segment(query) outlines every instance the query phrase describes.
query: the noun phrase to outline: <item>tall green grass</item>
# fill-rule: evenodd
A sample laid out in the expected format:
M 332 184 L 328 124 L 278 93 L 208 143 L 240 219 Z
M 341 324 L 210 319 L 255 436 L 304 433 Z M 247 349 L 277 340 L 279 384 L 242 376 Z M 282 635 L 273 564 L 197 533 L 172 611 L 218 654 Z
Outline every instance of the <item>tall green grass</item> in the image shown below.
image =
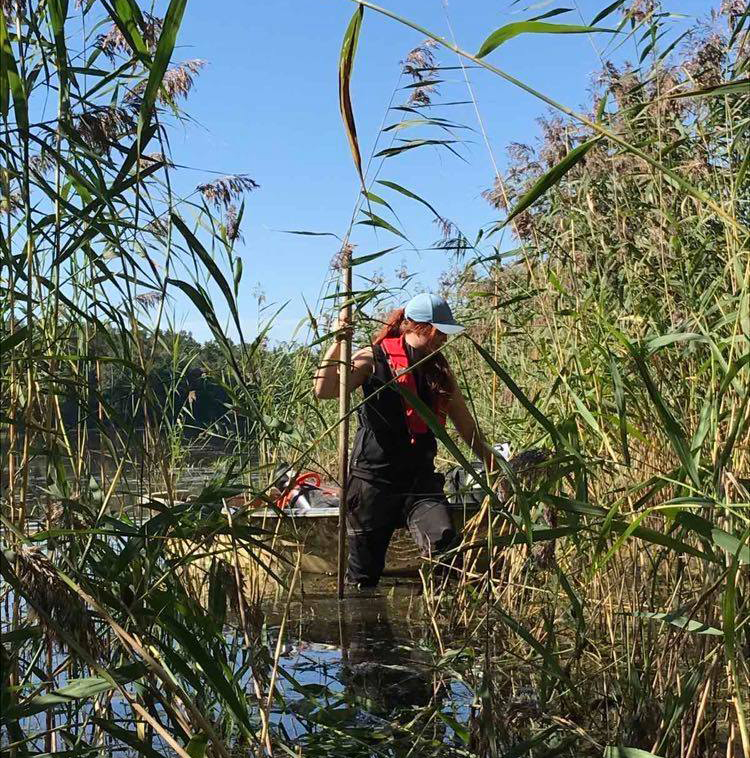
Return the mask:
M 313 323 L 312 346 L 269 347 L 263 334 L 247 342 L 236 306 L 243 268 L 234 251 L 246 195 L 258 186 L 244 174 L 207 181 L 186 197 L 176 194 L 167 136 L 202 62 L 173 59 L 185 3 L 173 0 L 160 20 L 128 1 L 77 6 L 52 0 L 4 5 L 0 107 L 2 118 L 2 312 L 3 536 L 2 751 L 10 755 L 132 753 L 227 756 L 231 753 L 295 755 L 482 755 L 700 756 L 748 754 L 748 408 L 750 315 L 747 10 L 729 2 L 715 29 L 675 42 L 662 8 L 614 2 L 586 24 L 572 14 L 517 23 L 492 31 L 476 54 L 368 2 L 357 4 L 354 25 L 365 41 L 369 14 L 382 12 L 431 39 L 409 53 L 399 79 L 409 101 L 393 100 L 370 158 L 359 155 L 352 82 L 340 82 L 342 107 L 362 187 L 345 240 L 370 227 L 395 239 L 373 251 L 357 249 L 353 269 L 412 244 L 392 209 L 415 202 L 435 216 L 443 235 L 437 245 L 455 258 L 447 293 L 471 316 L 470 340 L 453 341 L 446 350 L 486 434 L 520 449 L 546 446 L 552 457 L 531 473 L 507 471 L 465 533 L 461 581 L 445 587 L 426 569 L 424 607 L 431 616 L 435 702 L 391 726 L 361 727 L 362 703 L 303 686 L 279 671 L 267 641 L 256 576 L 288 565 L 274 555 L 274 536 L 223 504 L 240 493 L 262 498 L 270 467 L 279 457 L 334 473 L 336 412 L 316 405 L 309 392 L 317 349 L 331 330 Z M 459 123 L 434 88 L 456 63 L 521 87 L 561 114 L 544 121 L 540 144 L 515 148 L 505 176 L 488 169 L 488 198 L 499 217 L 479 233 L 456 229 L 418 186 L 395 181 L 386 169 L 420 149 L 460 152 L 468 124 Z M 529 33 L 590 33 L 635 42 L 640 60 L 632 69 L 606 65 L 592 113 L 576 113 L 491 64 L 496 46 Z M 178 474 L 190 441 L 226 450 L 214 479 L 190 503 L 180 503 Z M 354 294 L 328 290 L 323 306 L 352 299 L 362 340 L 374 329 L 392 291 L 371 277 L 355 279 Z M 278 677 L 305 702 L 309 735 L 296 745 L 269 719 L 271 707 L 284 708 Z M 168 302 L 173 293 L 204 315 L 215 339 L 201 349 L 173 330 Z M 466 681 L 476 695 L 468 722 L 442 705 L 439 682 Z M 201 425 L 189 373 L 199 366 L 220 410 Z M 123 489 L 146 497 L 141 513 L 120 508 Z M 211 302 L 220 297 L 233 326 L 225 330 Z M 33 487 L 39 465 L 46 474 L 43 488 Z M 448 436 L 449 459 L 463 455 Z
M 748 389 L 750 183 L 748 179 L 748 11 L 727 3 L 709 25 L 697 25 L 678 38 L 670 30 L 670 16 L 660 5 L 615 3 L 595 17 L 635 43 L 639 62 L 623 68 L 605 60 L 591 114 L 575 112 L 489 63 L 496 46 L 523 33 L 611 33 L 579 26 L 519 21 L 495 31 L 475 55 L 389 10 L 364 2 L 365 7 L 425 34 L 435 44 L 534 95 L 558 112 L 543 118 L 539 143 L 513 146 L 506 175 L 497 174 L 485 197 L 502 215 L 473 239 L 453 227 L 441 244 L 459 258 L 448 292 L 473 320 L 469 338 L 448 347 L 483 428 L 495 439 L 510 439 L 515 448 L 545 445 L 554 456 L 533 474 L 506 480 L 507 501 L 490 498 L 467 531 L 462 586 L 441 588 L 431 607 L 436 618 L 486 645 L 483 666 L 470 670 L 481 699 L 469 743 L 482 755 L 502 755 L 522 744 L 532 753 L 656 755 L 748 754 L 748 518 Z M 421 128 L 440 126 L 440 102 L 411 105 Z M 387 153 L 388 157 L 436 143 L 453 150 L 456 142 L 421 136 Z M 513 714 L 519 687 L 534 695 Z M 511 231 L 518 247 L 509 251 L 506 231 Z M 481 106 L 469 89 L 482 129 Z M 409 188 L 409 195 L 433 209 L 429 202 Z M 435 425 L 450 450 L 451 440 Z M 439 65 L 428 76 L 439 79 Z
M 242 267 L 234 252 L 246 194 L 258 186 L 248 175 L 210 177 L 184 197 L 174 191 L 175 168 L 168 153 L 169 128 L 184 117 L 180 108 L 204 62 L 175 60 L 175 45 L 186 3 L 173 0 L 159 19 L 132 2 L 74 4 L 57 0 L 45 3 L 3 3 L 0 111 L 2 118 L 2 258 L 3 558 L 3 754 L 16 755 L 56 752 L 80 756 L 126 749 L 136 754 L 229 755 L 231 743 L 269 744 L 266 684 L 272 657 L 259 639 L 262 622 L 243 590 L 248 565 L 259 560 L 268 535 L 242 518 L 228 519 L 222 503 L 244 490 L 242 475 L 257 470 L 259 442 L 272 434 L 274 424 L 255 385 L 253 357 L 261 342 L 246 343 L 235 305 Z M 185 429 L 194 425 L 192 399 L 180 390 L 196 356 L 184 349 L 169 320 L 174 296 L 202 312 L 213 333 L 217 367 L 214 387 L 224 385 L 227 406 L 204 435 L 232 433 L 238 447 L 190 507 L 176 504 L 177 475 L 185 457 Z M 184 579 L 184 570 L 206 565 L 213 613 L 208 613 Z M 228 595 L 233 595 L 241 627 L 228 636 L 224 625 Z M 235 330 L 223 329 L 212 303 L 223 297 Z M 144 508 L 123 510 L 123 492 L 144 500 Z M 41 466 L 42 486 L 33 479 Z

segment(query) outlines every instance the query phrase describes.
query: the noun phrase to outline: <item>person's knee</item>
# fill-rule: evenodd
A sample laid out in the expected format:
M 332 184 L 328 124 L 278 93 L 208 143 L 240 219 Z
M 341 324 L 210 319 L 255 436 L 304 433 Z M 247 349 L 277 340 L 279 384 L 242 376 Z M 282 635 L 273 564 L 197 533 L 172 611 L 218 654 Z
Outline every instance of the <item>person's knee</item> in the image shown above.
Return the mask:
M 443 502 L 424 502 L 419 504 L 412 510 L 408 521 L 410 530 L 417 544 L 424 555 L 437 555 L 451 549 L 458 542 L 458 535 Z
M 442 554 L 456 547 L 460 540 L 458 533 L 452 528 L 444 528 L 442 533 L 432 546 L 432 549 L 434 553 Z

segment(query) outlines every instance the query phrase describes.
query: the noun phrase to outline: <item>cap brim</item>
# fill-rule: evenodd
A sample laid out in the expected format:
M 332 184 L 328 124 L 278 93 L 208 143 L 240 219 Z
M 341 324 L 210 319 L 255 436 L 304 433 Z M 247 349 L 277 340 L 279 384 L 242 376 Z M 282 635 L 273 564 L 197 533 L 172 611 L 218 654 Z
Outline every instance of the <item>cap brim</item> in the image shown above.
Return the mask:
M 444 324 L 431 322 L 431 325 L 443 333 L 447 335 L 451 335 L 458 334 L 464 331 L 465 327 L 461 325 L 457 324 Z

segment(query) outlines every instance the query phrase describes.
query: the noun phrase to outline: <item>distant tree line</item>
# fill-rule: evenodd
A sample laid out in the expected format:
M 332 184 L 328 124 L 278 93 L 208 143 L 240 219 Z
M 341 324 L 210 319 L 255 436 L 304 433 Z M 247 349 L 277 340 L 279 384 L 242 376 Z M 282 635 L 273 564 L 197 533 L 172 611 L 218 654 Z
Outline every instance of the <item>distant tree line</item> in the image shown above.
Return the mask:
M 61 412 L 65 427 L 72 429 L 82 422 L 90 427 L 98 425 L 100 412 L 104 426 L 118 424 L 118 419 L 141 426 L 145 425 L 147 419 L 153 423 L 174 426 L 179 421 L 186 436 L 195 434 L 212 426 L 230 427 L 236 432 L 248 427 L 248 420 L 237 415 L 232 390 L 236 380 L 230 373 L 226 349 L 214 340 L 201 343 L 188 331 L 164 331 L 154 342 L 152 333 L 142 330 L 136 335 L 131 335 L 133 344 L 138 340 L 142 353 L 150 356 L 143 364 L 149 367 L 145 373 L 131 358 L 127 360 L 105 340 L 95 337 L 89 341 L 88 352 L 93 358 L 87 361 L 86 383 L 65 381 L 62 393 Z M 284 350 L 270 349 L 264 344 L 255 351 L 254 360 L 262 364 L 269 352 L 278 357 Z M 249 379 L 250 392 L 260 393 L 261 388 Z M 230 343 L 231 350 L 239 356 L 239 347 Z M 153 356 L 149 355 L 153 345 Z

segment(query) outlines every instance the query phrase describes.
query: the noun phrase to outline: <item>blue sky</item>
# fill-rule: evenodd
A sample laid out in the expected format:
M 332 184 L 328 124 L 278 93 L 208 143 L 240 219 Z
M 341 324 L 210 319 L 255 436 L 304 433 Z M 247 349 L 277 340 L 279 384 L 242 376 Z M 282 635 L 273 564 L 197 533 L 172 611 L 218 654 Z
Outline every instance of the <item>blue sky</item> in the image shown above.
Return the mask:
M 213 177 L 207 170 L 250 175 L 261 187 L 247 197 L 242 241 L 236 248 L 245 265 L 239 303 L 245 329 L 251 336 L 256 331 L 258 287 L 264 292 L 267 306 L 289 301 L 272 330 L 273 339 L 288 339 L 306 312 L 302 297 L 315 304 L 337 246 L 334 238 L 293 236 L 279 230 L 292 229 L 345 233 L 357 198 L 358 182 L 339 114 L 337 86 L 337 68 L 342 36 L 355 7 L 349 0 L 274 0 L 270 2 L 189 2 L 173 61 L 202 57 L 207 62 L 185 107 L 194 122 L 174 127 L 170 138 L 174 160 L 197 170 L 180 169 L 176 187 L 184 192 Z M 387 161 L 379 177 L 401 183 L 425 198 L 471 237 L 495 216 L 480 194 L 493 183 L 493 168 L 479 130 L 460 149 L 466 163 L 444 151 L 429 146 Z M 600 52 L 611 46 L 611 35 L 523 35 L 502 45 L 487 60 L 570 107 L 586 108 L 593 75 L 601 66 Z M 368 157 L 400 73 L 400 62 L 423 36 L 370 10 L 365 12 L 351 91 L 362 152 Z M 526 19 L 561 6 L 574 9 L 550 21 L 587 24 L 606 3 L 602 0 L 559 0 L 533 3 L 531 11 L 509 0 L 466 0 L 445 4 L 440 0 L 390 0 L 389 8 L 448 38 L 448 17 L 460 47 L 475 52 L 491 31 L 508 22 Z M 493 151 L 502 171 L 510 142 L 533 142 L 539 132 L 535 119 L 548 111 L 544 104 L 486 71 L 470 70 L 470 76 Z M 390 275 L 403 261 L 416 275 L 410 289 L 434 288 L 440 273 L 451 265 L 446 252 L 395 252 L 358 271 Z M 420 247 L 428 247 L 440 236 L 429 211 L 401 197 L 394 206 L 404 231 Z M 400 241 L 388 233 L 359 225 L 352 238 L 359 256 L 395 245 Z M 202 340 L 210 335 L 199 315 L 175 301 L 175 322 Z M 706 17 L 712 4 L 704 0 L 666 0 L 666 9 L 691 17 Z M 438 101 L 469 99 L 460 71 L 448 71 Z M 477 121 L 471 105 L 441 110 L 440 114 L 477 129 Z M 610 54 L 616 62 L 634 56 L 635 46 L 630 42 Z M 440 65 L 457 65 L 457 58 L 447 50 L 437 51 Z M 674 19 L 675 26 L 685 26 L 691 19 Z M 404 101 L 409 92 L 400 92 L 396 101 Z M 399 120 L 394 112 L 387 123 Z M 620 19 L 615 13 L 607 25 Z

